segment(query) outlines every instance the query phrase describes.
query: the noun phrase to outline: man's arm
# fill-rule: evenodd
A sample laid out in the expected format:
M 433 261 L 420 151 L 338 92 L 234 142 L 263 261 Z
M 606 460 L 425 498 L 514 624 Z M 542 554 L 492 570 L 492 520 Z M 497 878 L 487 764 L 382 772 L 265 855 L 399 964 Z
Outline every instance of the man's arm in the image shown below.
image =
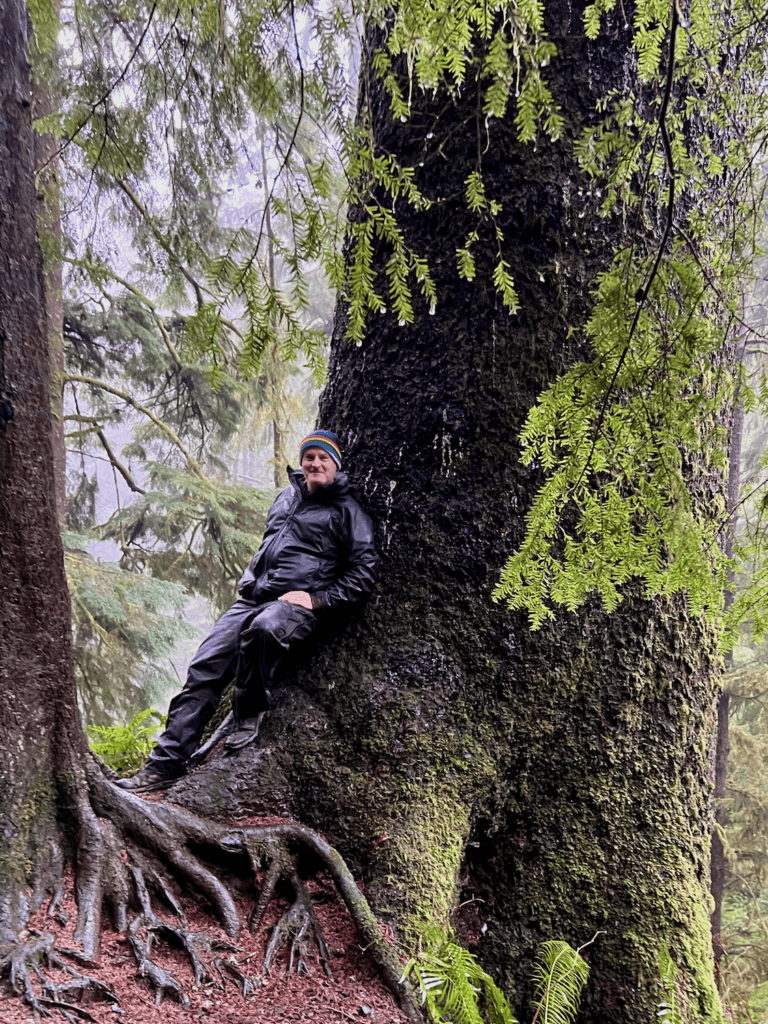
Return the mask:
M 373 524 L 370 518 L 356 503 L 345 506 L 343 510 L 340 543 L 347 555 L 345 567 L 339 578 L 323 590 L 313 593 L 311 597 L 313 609 L 336 608 L 358 601 L 372 592 L 379 575 L 380 560 L 375 548 Z

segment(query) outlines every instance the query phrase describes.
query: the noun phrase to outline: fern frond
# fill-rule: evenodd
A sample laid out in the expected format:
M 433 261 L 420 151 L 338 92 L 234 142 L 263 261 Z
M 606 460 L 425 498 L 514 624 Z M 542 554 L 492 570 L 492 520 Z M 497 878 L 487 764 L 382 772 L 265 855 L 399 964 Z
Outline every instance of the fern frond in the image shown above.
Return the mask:
M 412 973 L 417 982 L 422 999 L 434 1024 L 517 1024 L 506 997 L 480 965 L 473 954 L 451 940 L 443 940 L 434 949 L 423 952 L 418 962 L 411 959 L 404 971 L 404 978 Z
M 535 1019 L 540 1019 L 543 1024 L 571 1024 L 575 1018 L 582 990 L 588 978 L 589 968 L 578 952 L 565 942 L 555 940 L 544 943 L 532 970 L 535 984 L 536 1010 Z
M 682 1024 L 682 1014 L 677 998 L 675 979 L 676 979 L 676 968 L 666 943 L 662 942 L 660 945 L 657 958 L 664 997 L 659 1003 L 657 1016 L 661 1024 Z

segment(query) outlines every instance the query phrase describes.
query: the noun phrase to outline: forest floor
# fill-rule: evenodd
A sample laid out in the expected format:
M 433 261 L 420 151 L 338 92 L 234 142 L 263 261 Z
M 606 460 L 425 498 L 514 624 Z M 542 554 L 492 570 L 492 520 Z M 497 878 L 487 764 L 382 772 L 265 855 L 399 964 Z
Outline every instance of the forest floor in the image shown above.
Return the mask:
M 108 985 L 117 997 L 116 1003 L 90 1001 L 81 1005 L 85 1019 L 103 1024 L 267 1024 L 343 1024 L 347 1021 L 376 1024 L 407 1024 L 372 961 L 360 944 L 359 935 L 331 880 L 323 876 L 306 881 L 331 954 L 332 977 L 328 979 L 316 954 L 309 962 L 310 975 L 289 972 L 287 948 L 276 956 L 270 975 L 262 972 L 265 949 L 275 923 L 289 906 L 289 899 L 274 898 L 255 936 L 244 926 L 235 951 L 217 954 L 236 965 L 253 983 L 256 994 L 245 1000 L 234 980 L 225 974 L 225 983 L 212 968 L 209 982 L 196 987 L 191 965 L 184 952 L 159 942 L 153 949 L 153 960 L 177 978 L 189 1000 L 188 1008 L 166 998 L 158 1007 L 146 982 L 139 976 L 125 933 L 115 932 L 106 917 L 98 963 L 84 967 L 70 960 L 72 966 Z M 46 916 L 47 901 L 29 923 L 27 931 L 54 932 L 56 948 L 77 948 L 73 935 L 76 919 L 72 876 L 68 877 L 63 908 L 70 918 L 64 926 Z M 180 900 L 191 930 L 227 939 L 201 898 L 184 894 Z M 0 1021 L 4 1024 L 30 1024 L 36 1018 L 19 997 L 9 996 L 7 986 L 0 993 Z M 237 902 L 242 920 L 246 922 L 252 899 L 244 896 Z M 44 973 L 55 982 L 67 981 L 64 971 L 46 969 Z M 169 921 L 179 922 L 156 906 L 157 916 Z M 247 824 L 272 824 L 277 819 L 252 819 Z M 52 1019 L 64 1020 L 57 1009 L 52 1009 Z

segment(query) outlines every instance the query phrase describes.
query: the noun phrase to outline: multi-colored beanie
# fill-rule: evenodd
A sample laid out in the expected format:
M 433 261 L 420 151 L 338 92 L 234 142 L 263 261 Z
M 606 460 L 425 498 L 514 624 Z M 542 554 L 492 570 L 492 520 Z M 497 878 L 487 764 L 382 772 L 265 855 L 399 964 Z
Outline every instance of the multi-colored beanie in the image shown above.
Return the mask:
M 316 430 L 305 437 L 300 444 L 300 463 L 303 458 L 305 451 L 309 448 L 317 447 L 323 450 L 329 454 L 336 464 L 337 468 L 341 468 L 341 454 L 339 438 L 332 431 Z

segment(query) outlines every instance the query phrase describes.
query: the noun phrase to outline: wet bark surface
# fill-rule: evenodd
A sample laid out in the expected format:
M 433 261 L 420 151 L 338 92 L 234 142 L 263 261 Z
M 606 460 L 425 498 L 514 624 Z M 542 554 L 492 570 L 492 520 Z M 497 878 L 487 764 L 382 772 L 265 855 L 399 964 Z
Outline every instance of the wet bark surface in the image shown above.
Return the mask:
M 650 603 L 631 595 L 610 618 L 594 605 L 531 634 L 523 617 L 493 605 L 489 595 L 507 556 L 519 542 L 540 472 L 520 465 L 517 435 L 538 393 L 579 356 L 577 334 L 590 306 L 590 284 L 610 258 L 620 225 L 597 216 L 598 199 L 576 166 L 571 145 L 601 94 L 631 78 L 634 64 L 622 19 L 614 19 L 598 44 L 582 36 L 580 6 L 547 4 L 548 27 L 560 50 L 548 76 L 568 124 L 563 139 L 521 146 L 511 122 L 485 125 L 471 84 L 459 95 L 416 99 L 409 123 L 394 122 L 376 85 L 367 93 L 375 135 L 382 148 L 418 168 L 418 183 L 434 203 L 425 213 L 399 212 L 409 245 L 429 257 L 440 299 L 435 316 L 417 302 L 416 323 L 403 327 L 388 313 L 372 317 L 362 346 L 345 343 L 345 306 L 338 309 L 328 386 L 321 402 L 320 425 L 340 434 L 348 468 L 378 526 L 384 577 L 363 619 L 316 649 L 265 724 L 259 748 L 213 762 L 172 790 L 172 799 L 213 810 L 287 813 L 323 830 L 363 875 L 376 910 L 392 921 L 406 943 L 425 927 L 453 925 L 509 994 L 521 1020 L 528 1014 L 531 960 L 540 941 L 562 937 L 576 946 L 603 932 L 588 956 L 593 969 L 580 1020 L 604 1024 L 651 1020 L 661 998 L 657 960 L 660 941 L 668 942 L 691 1019 L 719 1020 L 707 918 L 710 764 L 717 658 L 712 635 L 679 604 Z M 458 279 L 454 251 L 477 224 L 463 203 L 464 181 L 480 159 L 488 197 L 503 202 L 504 249 L 522 303 L 512 317 L 491 285 L 495 248 L 490 229 L 481 229 L 474 283 Z M 387 251 L 377 255 L 382 279 Z
M 26 53 L 27 8 L 17 0 L 4 0 L 0 6 L 0 203 L 0 752 L 0 895 L 0 945 L 9 940 L 33 903 L 46 867 L 58 863 L 54 792 L 55 780 L 66 760 L 59 751 L 73 733 L 82 737 L 77 724 L 69 635 L 69 605 L 55 508 L 48 381 L 49 371 L 42 261 L 37 235 L 33 136 L 30 114 L 30 87 Z

